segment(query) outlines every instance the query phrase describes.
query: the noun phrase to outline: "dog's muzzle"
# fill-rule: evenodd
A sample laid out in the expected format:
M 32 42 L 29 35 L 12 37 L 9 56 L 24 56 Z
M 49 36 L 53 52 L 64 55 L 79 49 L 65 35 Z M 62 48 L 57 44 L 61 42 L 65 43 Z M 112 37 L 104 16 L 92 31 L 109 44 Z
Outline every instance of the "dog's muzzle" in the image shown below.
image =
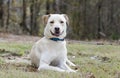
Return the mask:
M 61 32 L 61 34 L 59 29 L 55 29 L 55 31 L 54 32 L 50 31 L 52 35 L 57 37 L 63 34 L 64 31 Z

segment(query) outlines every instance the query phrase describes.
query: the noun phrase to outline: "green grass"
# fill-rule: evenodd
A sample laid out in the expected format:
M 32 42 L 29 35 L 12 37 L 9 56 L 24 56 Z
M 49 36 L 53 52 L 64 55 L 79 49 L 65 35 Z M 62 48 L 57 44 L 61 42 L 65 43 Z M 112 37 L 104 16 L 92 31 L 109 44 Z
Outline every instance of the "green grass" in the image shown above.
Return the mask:
M 8 52 L 16 53 L 22 55 L 27 51 L 29 51 L 32 45 L 33 44 L 27 43 L 15 43 L 11 42 L 9 43 L 5 42 L 7 43 L 1 42 L 0 45 L 0 49 L 3 50 L 1 53 Z
M 48 71 L 34 72 L 25 71 L 25 69 L 23 69 L 25 66 L 21 69 L 18 67 L 13 65 L 9 65 L 5 67 L 0 68 L 0 78 L 85 78 L 85 74 L 88 72 L 90 72 L 94 74 L 95 78 L 114 78 L 117 72 L 120 72 L 120 45 L 98 45 L 88 44 L 84 44 L 72 43 L 74 44 L 69 44 L 67 45 L 68 51 L 68 55 L 69 59 L 77 65 L 78 71 L 77 73 L 61 73 L 52 71 Z M 23 56 L 25 51 L 30 51 L 32 44 L 28 43 L 0 43 L 0 49 L 5 49 L 7 51 L 19 53 L 24 53 L 22 54 Z M 91 57 L 94 57 L 95 55 L 96 59 L 91 59 Z M 0 59 L 0 66 L 2 66 L 2 63 Z M 73 58 L 74 57 L 76 58 Z M 18 68 L 20 69 L 17 69 Z
M 79 71 L 84 73 L 89 72 L 90 72 L 94 73 L 95 77 L 100 78 L 113 78 L 116 72 L 120 72 L 120 55 L 119 57 L 120 53 L 120 46 L 108 45 L 96 45 L 80 44 L 82 45 L 76 44 L 72 44 L 68 45 L 68 50 L 70 53 L 71 54 L 75 56 L 76 56 L 76 58 L 72 60 L 76 63 L 74 64 L 80 65 L 80 67 Z M 98 56 L 98 59 L 93 59 L 95 60 L 89 59 L 93 56 Z M 108 61 L 107 59 L 105 60 L 104 58 L 108 58 Z

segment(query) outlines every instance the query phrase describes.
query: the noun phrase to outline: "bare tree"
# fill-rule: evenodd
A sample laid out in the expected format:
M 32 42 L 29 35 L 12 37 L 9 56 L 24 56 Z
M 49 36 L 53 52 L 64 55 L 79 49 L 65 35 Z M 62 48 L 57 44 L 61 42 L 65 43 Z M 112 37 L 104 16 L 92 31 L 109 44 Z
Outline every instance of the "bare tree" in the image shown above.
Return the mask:
M 4 26 L 3 23 L 3 0 L 0 0 L 0 21 L 1 25 L 0 26 L 3 27 Z
M 49 14 L 50 12 L 50 1 L 48 0 L 46 0 L 46 14 Z
M 60 0 L 55 0 L 54 3 L 54 7 L 55 13 L 60 13 Z
M 22 24 L 23 32 L 25 33 L 32 34 L 30 33 L 31 31 L 29 23 L 31 22 L 27 21 L 28 20 L 27 13 L 27 3 L 28 1 L 27 0 L 23 0 L 23 19 Z
M 31 7 L 31 29 L 30 34 L 33 35 L 38 35 L 39 31 L 39 25 L 37 24 L 37 20 L 40 9 L 41 2 L 38 0 L 31 0 L 32 3 L 30 9 Z
M 10 13 L 10 0 L 8 0 L 7 5 L 7 22 L 5 30 L 6 28 L 6 32 L 7 30 L 9 25 Z

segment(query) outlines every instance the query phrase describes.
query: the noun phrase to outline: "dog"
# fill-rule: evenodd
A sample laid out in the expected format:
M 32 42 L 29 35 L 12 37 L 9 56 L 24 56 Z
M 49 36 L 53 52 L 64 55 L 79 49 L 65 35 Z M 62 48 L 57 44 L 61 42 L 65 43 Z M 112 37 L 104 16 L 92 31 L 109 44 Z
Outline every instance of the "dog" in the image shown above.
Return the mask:
M 40 40 L 35 43 L 32 48 L 30 54 L 31 63 L 37 66 L 39 71 L 42 70 L 50 70 L 62 72 L 76 72 L 76 71 L 72 69 L 67 65 L 74 66 L 76 65 L 74 64 L 69 60 L 68 61 L 67 55 L 66 42 L 64 38 L 66 37 L 66 35 L 67 25 L 69 24 L 69 20 L 67 15 L 65 14 L 50 14 L 48 15 L 44 15 L 42 18 L 43 21 L 46 26 L 44 30 L 44 37 L 40 39 Z

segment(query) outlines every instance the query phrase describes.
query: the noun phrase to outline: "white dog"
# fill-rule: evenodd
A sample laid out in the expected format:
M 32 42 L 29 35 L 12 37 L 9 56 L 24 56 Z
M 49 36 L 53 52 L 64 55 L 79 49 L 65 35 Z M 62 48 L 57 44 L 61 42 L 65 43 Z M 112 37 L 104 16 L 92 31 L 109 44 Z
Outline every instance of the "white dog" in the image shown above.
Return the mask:
M 45 15 L 43 16 L 43 20 L 46 25 L 44 32 L 44 37 L 37 42 L 35 44 L 32 48 L 30 55 L 30 57 L 32 64 L 36 65 L 38 68 L 38 70 L 43 70 L 47 69 L 48 70 L 52 70 L 62 72 L 76 72 L 76 71 L 71 69 L 67 64 L 71 65 L 72 66 L 76 66 L 69 60 L 68 60 L 67 56 L 66 41 L 64 39 L 66 35 L 66 31 L 68 23 L 69 23 L 67 15 L 63 14 L 48 14 L 50 15 Z

